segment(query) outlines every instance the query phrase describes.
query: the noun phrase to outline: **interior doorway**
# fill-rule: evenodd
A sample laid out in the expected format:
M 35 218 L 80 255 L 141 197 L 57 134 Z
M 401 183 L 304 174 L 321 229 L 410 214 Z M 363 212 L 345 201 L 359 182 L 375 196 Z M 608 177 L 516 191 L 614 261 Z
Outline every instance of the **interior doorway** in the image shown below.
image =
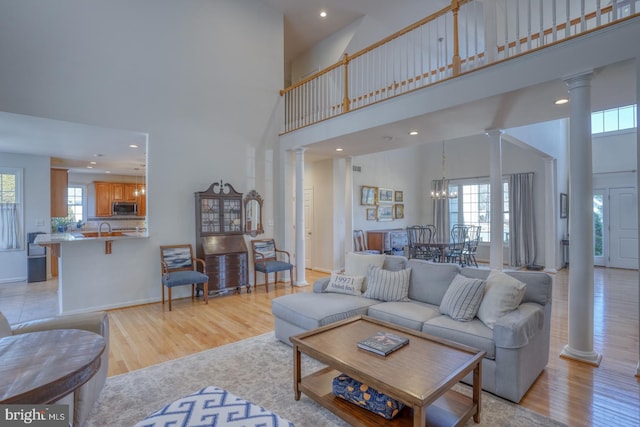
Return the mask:
M 313 246 L 314 208 L 313 204 L 314 198 L 314 192 L 313 188 L 306 188 L 304 191 L 304 215 L 305 231 L 304 229 L 305 237 L 305 264 L 306 268 L 311 268 L 313 256 Z

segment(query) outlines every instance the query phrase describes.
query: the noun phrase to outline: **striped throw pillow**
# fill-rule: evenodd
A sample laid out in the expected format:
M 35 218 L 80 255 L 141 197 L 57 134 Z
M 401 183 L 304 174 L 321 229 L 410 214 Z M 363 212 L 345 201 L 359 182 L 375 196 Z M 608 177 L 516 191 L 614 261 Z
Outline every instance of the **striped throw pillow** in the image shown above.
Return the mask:
M 440 305 L 440 313 L 448 315 L 453 319 L 459 321 L 471 321 L 476 315 L 482 301 L 485 285 L 485 280 L 470 278 L 457 274 L 448 288 L 444 295 Z
M 376 266 L 370 265 L 367 274 L 367 287 L 363 297 L 385 301 L 408 301 L 408 292 L 411 270 L 410 268 L 397 271 L 393 271 L 385 270 Z

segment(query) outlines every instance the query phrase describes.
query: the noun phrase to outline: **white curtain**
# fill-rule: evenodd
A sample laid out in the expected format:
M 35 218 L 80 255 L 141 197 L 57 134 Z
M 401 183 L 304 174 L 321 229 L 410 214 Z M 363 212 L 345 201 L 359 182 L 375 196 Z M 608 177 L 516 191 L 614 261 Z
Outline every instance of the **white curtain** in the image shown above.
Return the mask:
M 449 198 L 438 199 L 434 198 L 433 201 L 433 216 L 434 224 L 436 227 L 436 233 L 435 240 L 441 242 L 448 242 L 450 237 L 449 216 Z M 434 180 L 432 187 L 434 192 L 437 192 L 448 191 L 448 181 L 443 179 L 444 180 Z
M 533 190 L 533 186 L 534 172 L 528 173 L 514 174 L 509 177 L 509 210 L 510 214 L 509 223 L 510 241 L 509 245 L 510 249 L 510 263 L 514 266 L 519 266 L 535 264 L 536 257 L 535 224 Z
M 20 249 L 20 234 L 21 236 L 19 220 L 18 208 L 15 203 L 0 203 L 0 249 Z

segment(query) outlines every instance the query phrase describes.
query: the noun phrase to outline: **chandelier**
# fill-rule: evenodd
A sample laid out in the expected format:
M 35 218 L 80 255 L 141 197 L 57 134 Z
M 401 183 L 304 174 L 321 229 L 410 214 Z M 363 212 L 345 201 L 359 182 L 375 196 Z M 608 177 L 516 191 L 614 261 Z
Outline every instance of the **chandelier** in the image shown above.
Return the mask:
M 437 200 L 450 199 L 454 199 L 458 197 L 458 193 L 455 191 L 448 192 L 448 182 L 445 177 L 445 154 L 444 139 L 442 142 L 442 177 L 441 184 L 442 188 L 439 192 L 435 189 L 431 191 L 431 198 Z M 438 184 L 434 183 L 434 187 Z

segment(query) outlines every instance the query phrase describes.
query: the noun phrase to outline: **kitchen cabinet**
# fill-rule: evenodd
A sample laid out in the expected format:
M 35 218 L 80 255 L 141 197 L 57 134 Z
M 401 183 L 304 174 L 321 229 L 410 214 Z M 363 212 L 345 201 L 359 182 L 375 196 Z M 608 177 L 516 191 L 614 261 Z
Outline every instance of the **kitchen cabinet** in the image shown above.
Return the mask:
M 139 190 L 144 190 L 144 192 L 140 191 L 135 201 L 137 202 L 137 208 L 138 216 L 146 216 L 146 189 L 144 185 L 140 185 L 139 187 L 138 185 Z
M 138 197 L 137 194 L 140 190 L 140 188 L 137 184 L 133 183 L 127 183 L 125 184 L 124 185 L 124 201 L 133 202 L 137 202 Z
M 125 184 L 123 183 L 111 183 L 111 200 L 114 201 L 125 201 Z
M 112 183 L 104 182 L 95 182 L 96 207 L 96 211 L 95 213 L 97 217 L 110 217 L 112 214 Z
M 244 240 L 243 229 L 242 193 L 238 193 L 230 184 L 221 182 L 212 184 L 206 191 L 195 193 L 196 209 L 196 251 L 198 258 L 204 258 L 209 278 L 208 286 L 210 292 L 219 292 L 233 289 L 240 291 L 242 287 L 246 287 L 248 293 L 250 289 L 248 279 L 248 251 Z
M 51 169 L 50 188 L 51 210 L 51 217 L 68 217 L 68 169 Z

